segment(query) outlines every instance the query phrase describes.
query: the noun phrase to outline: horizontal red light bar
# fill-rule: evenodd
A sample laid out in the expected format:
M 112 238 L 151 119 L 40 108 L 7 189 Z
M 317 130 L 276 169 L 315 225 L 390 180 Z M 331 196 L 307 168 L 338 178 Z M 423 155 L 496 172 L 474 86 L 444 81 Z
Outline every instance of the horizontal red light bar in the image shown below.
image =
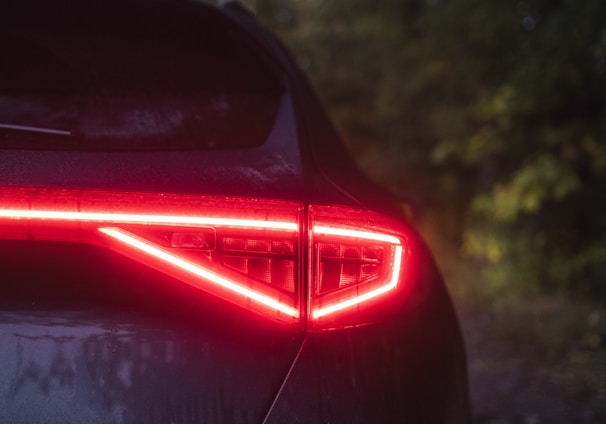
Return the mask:
M 54 220 L 88 222 L 108 222 L 115 223 L 150 224 L 201 226 L 214 225 L 232 227 L 252 227 L 260 229 L 293 231 L 298 231 L 298 224 L 294 222 L 280 221 L 271 221 L 227 218 L 213 217 L 166 215 L 114 213 L 88 212 L 71 212 L 43 210 L 0 209 L 0 218 Z
M 158 259 L 188 272 L 205 280 L 243 296 L 275 310 L 296 318 L 300 314 L 297 310 L 274 299 L 260 294 L 223 277 L 217 275 L 200 266 L 178 257 L 153 244 L 142 239 L 128 232 L 118 228 L 111 228 L 101 227 L 99 231 L 134 248 L 144 252 Z
M 333 235 L 345 237 L 356 238 L 378 241 L 392 243 L 392 244 L 401 245 L 400 240 L 396 237 L 390 235 L 363 231 L 353 230 L 342 228 L 315 225 L 313 228 L 313 233 L 325 235 Z

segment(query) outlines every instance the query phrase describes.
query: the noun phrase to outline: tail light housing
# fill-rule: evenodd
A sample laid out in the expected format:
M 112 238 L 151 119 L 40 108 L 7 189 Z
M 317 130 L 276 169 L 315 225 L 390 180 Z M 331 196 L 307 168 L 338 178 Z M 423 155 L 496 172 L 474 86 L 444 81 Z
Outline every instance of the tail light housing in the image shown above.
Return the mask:
M 378 318 L 389 306 L 390 300 L 401 292 L 410 251 L 405 233 L 400 224 L 371 211 L 341 206 L 311 205 L 295 202 L 213 196 L 4 187 L 0 189 L 0 239 L 56 240 L 93 244 L 115 251 L 206 292 L 273 320 L 312 331 L 364 324 Z
M 376 301 L 397 290 L 402 281 L 402 264 L 406 247 L 406 241 L 402 233 L 395 232 L 396 224 L 379 215 L 369 211 L 337 206 L 314 206 L 310 206 L 312 272 L 310 278 L 311 294 L 309 302 L 309 313 L 311 328 L 323 328 L 339 326 L 372 320 L 376 313 L 369 313 L 376 305 Z M 387 299 L 382 299 L 380 308 L 386 308 Z

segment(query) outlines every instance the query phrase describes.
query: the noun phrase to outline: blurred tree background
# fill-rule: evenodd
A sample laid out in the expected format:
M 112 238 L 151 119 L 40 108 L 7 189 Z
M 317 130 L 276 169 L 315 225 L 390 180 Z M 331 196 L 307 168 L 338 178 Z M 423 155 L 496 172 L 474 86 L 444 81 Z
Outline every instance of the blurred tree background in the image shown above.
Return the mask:
M 468 284 L 493 295 L 508 289 L 526 293 L 557 292 L 569 295 L 606 297 L 606 86 L 606 2 L 599 0 L 490 0 L 257 0 L 249 2 L 261 20 L 282 38 L 305 71 L 362 170 L 415 208 L 415 222 L 431 244 L 446 272 L 461 274 L 462 267 L 474 272 L 460 284 Z

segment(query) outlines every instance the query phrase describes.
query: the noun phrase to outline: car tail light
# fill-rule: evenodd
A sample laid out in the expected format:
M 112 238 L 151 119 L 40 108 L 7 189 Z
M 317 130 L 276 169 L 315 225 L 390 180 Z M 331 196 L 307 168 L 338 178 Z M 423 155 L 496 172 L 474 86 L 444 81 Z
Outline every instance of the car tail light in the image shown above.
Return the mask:
M 367 211 L 335 206 L 310 206 L 312 265 L 312 293 L 310 303 L 310 320 L 311 328 L 351 325 L 367 320 L 369 315 L 359 312 L 367 308 L 378 298 L 396 290 L 401 280 L 402 262 L 405 242 L 402 236 L 394 232 L 393 225 L 377 214 Z
M 0 189 L 0 238 L 70 241 L 100 245 L 136 260 L 195 287 L 274 320 L 315 330 L 360 324 L 373 320 L 378 304 L 385 305 L 386 301 L 378 301 L 398 291 L 408 250 L 403 232 L 387 219 L 368 211 L 338 206 L 306 205 L 296 202 L 210 196 L 42 189 L 5 187 Z

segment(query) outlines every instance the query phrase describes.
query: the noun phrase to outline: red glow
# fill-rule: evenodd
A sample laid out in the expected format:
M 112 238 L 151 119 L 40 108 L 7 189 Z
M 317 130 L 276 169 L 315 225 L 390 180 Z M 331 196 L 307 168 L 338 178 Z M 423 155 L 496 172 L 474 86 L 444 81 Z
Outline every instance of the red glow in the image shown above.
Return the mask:
M 316 234 L 329 235 L 333 235 L 345 237 L 355 238 L 378 241 L 386 242 L 398 245 L 400 244 L 400 240 L 396 237 L 390 235 L 377 233 L 373 232 L 354 230 L 343 228 L 315 225 L 312 231 Z
M 371 305 L 371 300 L 399 291 L 402 275 L 404 255 L 408 252 L 406 241 L 401 231 L 396 231 L 402 226 L 382 216 L 369 211 L 339 206 L 322 206 L 312 205 L 310 215 L 312 254 L 311 260 L 314 280 L 311 287 L 312 295 L 309 313 L 311 328 L 318 329 L 362 324 L 381 314 L 382 309 Z
M 309 328 L 313 330 L 360 324 L 375 319 L 372 299 L 398 297 L 401 291 L 403 270 L 407 269 L 409 246 L 402 226 L 374 212 L 349 207 L 310 205 L 307 213 L 301 203 L 254 199 L 170 194 L 132 193 L 5 187 L 0 187 L 0 238 L 67 241 L 100 245 L 130 257 L 195 287 L 274 320 L 299 325 L 302 308 L 306 308 Z M 306 220 L 310 230 L 310 248 L 304 259 L 300 256 L 304 245 L 299 232 Z M 309 271 L 302 269 L 304 263 L 310 263 Z M 390 304 L 382 299 L 379 308 Z M 300 295 L 310 293 L 303 302 Z
M 316 319 L 359 304 L 388 292 L 396 288 L 398 283 L 400 273 L 402 253 L 402 246 L 395 246 L 395 255 L 391 278 L 388 283 L 376 289 L 366 292 L 366 293 L 342 300 L 338 302 L 312 311 L 312 318 Z
M 206 281 L 220 286 L 275 310 L 279 311 L 293 317 L 298 317 L 298 310 L 297 310 L 274 299 L 249 289 L 235 282 L 220 276 L 200 266 L 178 257 L 155 245 L 119 228 L 110 228 L 102 227 L 99 231 L 134 248 L 142 251 L 166 263 L 184 270 L 198 277 L 201 279 L 198 288 L 204 289 L 203 281 Z
M 142 214 L 116 213 L 86 212 L 70 212 L 47 210 L 0 209 L 0 218 L 49 220 L 66 221 L 123 223 L 150 224 L 201 226 L 250 227 L 254 228 L 275 230 L 298 231 L 298 223 L 290 222 L 253 220 L 215 217 Z

